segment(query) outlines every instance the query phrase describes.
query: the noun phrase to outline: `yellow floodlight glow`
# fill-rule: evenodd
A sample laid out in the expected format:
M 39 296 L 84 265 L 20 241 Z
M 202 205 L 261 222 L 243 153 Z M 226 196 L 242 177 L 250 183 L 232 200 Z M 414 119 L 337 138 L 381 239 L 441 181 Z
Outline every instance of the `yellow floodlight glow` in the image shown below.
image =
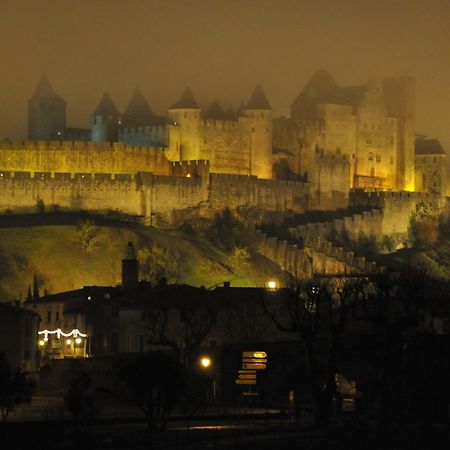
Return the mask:
M 41 346 L 41 347 L 45 345 L 45 341 L 42 339 L 40 340 L 39 341 L 39 346 Z
M 67 345 L 71 345 L 72 341 L 71 339 L 67 339 L 66 342 Z
M 76 344 L 79 345 L 81 344 L 82 340 L 81 338 L 76 338 L 75 341 Z
M 277 288 L 277 282 L 274 280 L 270 280 L 267 282 L 267 286 L 268 288 L 273 290 Z
M 210 367 L 211 363 L 211 359 L 210 358 L 205 356 L 200 359 L 200 363 L 202 367 L 206 368 Z

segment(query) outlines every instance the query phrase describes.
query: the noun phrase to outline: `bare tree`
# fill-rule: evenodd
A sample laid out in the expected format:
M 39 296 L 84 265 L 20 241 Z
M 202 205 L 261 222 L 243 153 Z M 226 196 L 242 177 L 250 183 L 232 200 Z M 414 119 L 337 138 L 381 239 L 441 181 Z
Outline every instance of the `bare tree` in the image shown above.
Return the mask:
M 148 315 L 147 336 L 149 344 L 168 346 L 176 352 L 184 366 L 187 368 L 198 350 L 202 345 L 212 329 L 215 321 L 215 316 L 213 312 L 209 310 L 200 308 L 187 308 L 180 310 L 181 321 L 183 324 L 183 332 L 180 339 L 176 340 L 176 335 L 172 336 L 169 331 L 169 312 L 167 309 L 153 310 Z
M 328 426 L 332 408 L 332 400 L 336 393 L 336 377 L 338 369 L 338 356 L 339 346 L 350 314 L 355 312 L 355 304 L 360 298 L 361 282 L 344 279 L 325 279 L 314 278 L 306 281 L 297 282 L 295 289 L 288 290 L 283 302 L 275 308 L 262 298 L 261 305 L 279 330 L 298 336 L 303 348 L 308 369 L 308 378 L 310 390 L 316 404 L 316 427 Z

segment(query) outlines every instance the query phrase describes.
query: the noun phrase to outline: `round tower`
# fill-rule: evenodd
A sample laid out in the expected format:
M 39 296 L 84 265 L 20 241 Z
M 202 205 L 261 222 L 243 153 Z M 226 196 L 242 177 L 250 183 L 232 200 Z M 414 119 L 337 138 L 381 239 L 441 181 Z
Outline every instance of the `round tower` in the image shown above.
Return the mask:
M 272 109 L 262 88 L 258 85 L 252 94 L 249 101 L 244 110 L 245 116 L 249 119 L 250 149 L 250 174 L 255 175 L 259 178 L 272 179 L 272 168 L 273 164 L 272 151 Z
M 56 93 L 50 84 L 47 77 L 43 75 L 38 84 L 32 96 L 28 102 L 29 139 L 34 140 L 60 140 L 64 137 L 66 126 L 66 101 Z
M 108 93 L 105 93 L 101 99 L 96 109 L 91 117 L 91 140 L 98 143 L 103 142 L 116 142 L 118 139 L 118 132 L 120 124 L 120 115 L 114 103 Z
M 200 120 L 200 114 L 201 110 L 190 88 L 188 86 L 184 91 L 179 100 L 169 109 L 168 113 L 169 117 L 173 124 L 178 126 L 180 131 L 179 135 L 180 149 L 180 160 L 200 160 L 200 134 L 199 130 Z

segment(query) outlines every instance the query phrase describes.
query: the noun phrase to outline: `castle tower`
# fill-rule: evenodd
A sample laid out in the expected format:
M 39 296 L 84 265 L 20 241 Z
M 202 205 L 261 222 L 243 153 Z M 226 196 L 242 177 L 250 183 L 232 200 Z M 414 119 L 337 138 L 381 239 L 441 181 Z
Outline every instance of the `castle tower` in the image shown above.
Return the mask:
M 244 113 L 249 120 L 250 146 L 250 174 L 255 175 L 259 178 L 272 179 L 272 167 L 273 163 L 272 154 L 272 109 L 262 88 L 258 85 L 253 92 L 248 103 L 245 108 Z
M 132 242 L 128 242 L 128 244 L 125 250 L 125 254 L 122 260 L 122 285 L 123 289 L 130 289 L 137 287 L 139 282 L 139 261 L 138 261 L 135 248 Z
M 393 77 L 383 79 L 383 90 L 389 116 L 390 115 L 397 118 L 397 139 L 396 170 L 396 186 L 398 190 L 414 191 L 415 187 L 415 171 L 414 166 L 415 150 L 415 80 L 411 77 Z
M 96 109 L 91 117 L 91 140 L 98 143 L 103 142 L 116 142 L 118 139 L 118 132 L 120 119 L 120 115 L 114 103 L 108 93 L 105 93 L 101 99 Z
M 135 127 L 148 125 L 153 124 L 160 118 L 154 114 L 147 101 L 140 90 L 136 88 L 132 96 L 124 113 L 123 112 L 121 123 L 122 127 Z
M 200 159 L 200 136 L 199 132 L 200 118 L 200 108 L 190 88 L 188 86 L 182 94 L 180 98 L 168 111 L 169 117 L 173 123 L 179 126 L 180 130 L 179 138 L 180 140 L 180 160 L 196 160 Z
M 58 140 L 63 138 L 66 126 L 66 103 L 64 99 L 55 92 L 46 75 L 43 75 L 28 102 L 28 112 L 29 128 L 28 137 L 32 140 Z

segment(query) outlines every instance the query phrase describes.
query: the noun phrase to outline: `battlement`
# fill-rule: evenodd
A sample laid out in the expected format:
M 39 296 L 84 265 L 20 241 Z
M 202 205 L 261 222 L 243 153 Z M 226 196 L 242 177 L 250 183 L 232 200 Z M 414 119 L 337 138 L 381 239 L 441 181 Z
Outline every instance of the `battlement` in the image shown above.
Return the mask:
M 344 154 L 338 154 L 331 152 L 327 151 L 322 148 L 316 147 L 314 153 L 314 157 L 320 159 L 325 159 L 335 161 L 341 160 L 342 161 L 348 162 L 348 156 Z
M 138 134 L 147 133 L 145 134 L 161 133 L 166 132 L 169 127 L 172 124 L 165 123 L 163 124 L 152 125 L 133 127 L 122 127 L 120 130 L 119 134 L 123 135 L 132 134 Z
M 250 182 L 254 182 L 259 179 L 256 176 L 252 175 L 227 174 L 225 174 L 227 173 L 211 173 L 210 176 L 212 181 L 230 181 L 243 182 L 247 183 Z
M 99 143 L 91 141 L 18 141 L 0 140 L 0 150 L 31 150 L 35 149 L 42 150 L 76 150 L 85 151 L 106 150 L 128 152 L 142 151 L 144 150 L 152 152 L 164 154 L 165 150 L 165 147 L 159 147 L 130 145 L 119 142 L 103 142 Z
M 200 120 L 201 126 L 208 128 L 211 128 L 219 130 L 223 130 L 232 131 L 236 129 L 239 125 L 239 121 L 234 119 L 212 119 L 206 118 Z
M 199 167 L 210 167 L 210 161 L 208 160 L 186 160 L 184 161 L 175 161 L 171 162 L 172 166 L 175 167 L 190 167 L 194 166 Z
M 24 182 L 37 183 L 45 188 L 45 185 L 50 183 L 63 184 L 85 183 L 88 184 L 117 184 L 130 183 L 137 179 L 135 175 L 129 174 L 81 173 L 49 172 L 27 172 L 19 171 L 15 172 L 7 171 L 0 171 L 0 183 L 11 183 Z

